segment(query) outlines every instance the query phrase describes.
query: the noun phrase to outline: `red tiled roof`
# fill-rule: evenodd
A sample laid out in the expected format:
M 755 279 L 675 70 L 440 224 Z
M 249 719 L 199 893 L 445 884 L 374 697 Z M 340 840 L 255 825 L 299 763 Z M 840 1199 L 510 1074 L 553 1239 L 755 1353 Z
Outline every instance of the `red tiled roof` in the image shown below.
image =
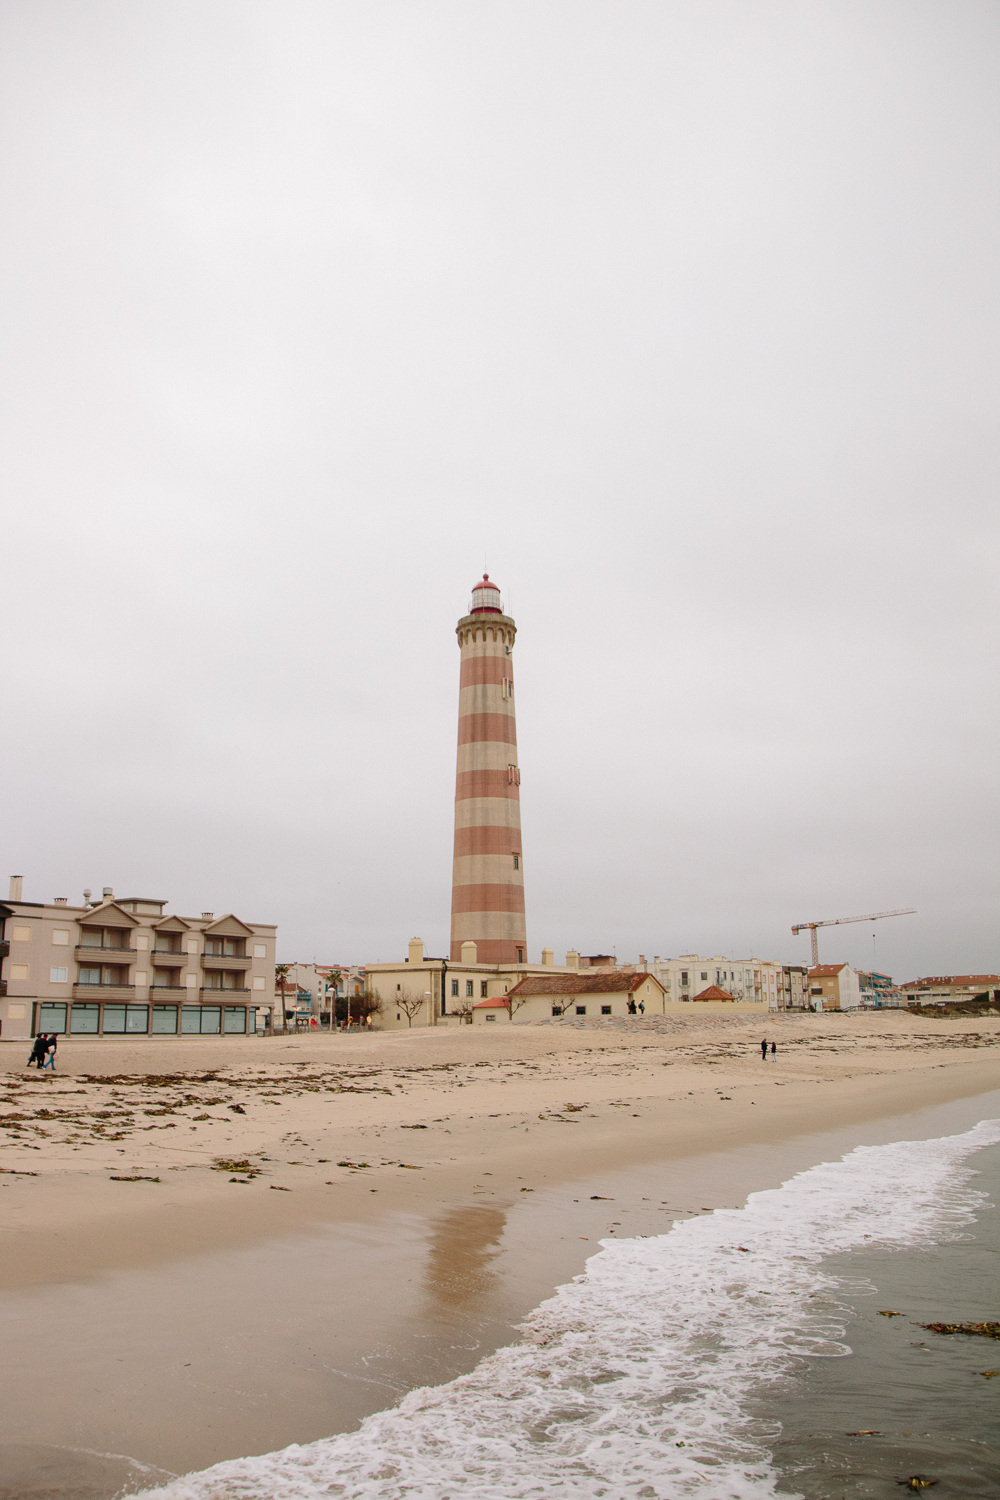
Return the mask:
M 536 996 L 556 996 L 582 994 L 597 994 L 634 993 L 645 981 L 654 984 L 664 992 L 663 987 L 654 975 L 639 971 L 597 969 L 577 974 L 554 976 L 528 976 L 510 990 L 510 995 L 525 998 Z
M 977 985 L 991 986 L 1000 983 L 1000 975 L 994 974 L 978 974 L 974 975 L 963 975 L 927 977 L 908 982 L 899 987 L 903 989 L 923 988 L 944 985 L 970 986 Z
M 507 996 L 497 996 L 479 1001 L 473 1008 L 507 1008 Z
M 824 964 L 811 967 L 808 972 L 810 978 L 823 977 L 832 977 L 838 974 L 842 970 L 848 966 L 844 963 L 839 964 Z
M 716 985 L 712 985 L 694 996 L 694 1001 L 719 1001 L 734 1002 L 734 996 L 728 992 Z

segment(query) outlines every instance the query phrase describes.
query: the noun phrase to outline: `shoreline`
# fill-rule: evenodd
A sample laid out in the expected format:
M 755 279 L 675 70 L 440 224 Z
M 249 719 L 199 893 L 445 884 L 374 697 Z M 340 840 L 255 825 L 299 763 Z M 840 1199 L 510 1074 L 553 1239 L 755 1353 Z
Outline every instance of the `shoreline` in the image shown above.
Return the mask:
M 515 1337 L 518 1319 L 582 1268 L 603 1237 L 664 1233 L 678 1217 L 744 1202 L 747 1192 L 777 1183 L 818 1158 L 812 1153 L 878 1139 L 885 1122 L 977 1097 L 998 1087 L 1000 1024 L 857 1023 L 773 1017 L 779 1060 L 761 1064 L 754 1034 L 700 1025 L 666 1038 L 531 1028 L 428 1035 L 418 1047 L 394 1038 L 316 1039 L 259 1044 L 239 1068 L 205 1057 L 170 1075 L 124 1074 L 112 1057 L 100 1083 L 80 1071 L 18 1084 L 7 1073 L 6 1113 L 22 1115 L 19 1141 L 0 1149 L 5 1230 L 0 1241 L 13 1376 L 3 1379 L 4 1441 L 22 1435 L 136 1457 L 173 1473 L 346 1430 L 414 1385 L 440 1384 Z M 63 1350 L 78 1350 L 93 1387 L 115 1392 L 107 1410 L 95 1409 L 74 1375 L 51 1378 Z M 224 1153 L 251 1163 L 260 1175 L 213 1170 Z M 50 1384 L 44 1424 L 33 1413 L 34 1379 Z M 57 1491 L 97 1497 L 117 1488 L 78 1488 Z M 110 1181 L 111 1176 L 159 1176 L 160 1182 Z

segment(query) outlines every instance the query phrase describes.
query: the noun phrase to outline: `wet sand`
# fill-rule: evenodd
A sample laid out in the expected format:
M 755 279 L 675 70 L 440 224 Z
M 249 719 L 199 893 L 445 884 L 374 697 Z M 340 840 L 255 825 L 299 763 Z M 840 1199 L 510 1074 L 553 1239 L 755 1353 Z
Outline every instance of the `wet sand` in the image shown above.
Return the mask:
M 0 1496 L 107 1496 L 230 1456 L 263 1451 L 349 1428 L 414 1385 L 448 1380 L 512 1337 L 518 1320 L 561 1282 L 578 1273 L 602 1236 L 662 1233 L 676 1217 L 743 1202 L 747 1193 L 878 1133 L 895 1116 L 979 1095 L 998 1083 L 1000 1024 L 995 1019 L 928 1022 L 901 1015 L 770 1018 L 780 1057 L 762 1065 L 756 1031 L 739 1022 L 677 1023 L 664 1035 L 639 1022 L 625 1031 L 544 1026 L 261 1041 L 61 1045 L 58 1078 L 22 1073 L 22 1048 L 4 1047 L 1 1168 L 4 1369 L 0 1374 Z

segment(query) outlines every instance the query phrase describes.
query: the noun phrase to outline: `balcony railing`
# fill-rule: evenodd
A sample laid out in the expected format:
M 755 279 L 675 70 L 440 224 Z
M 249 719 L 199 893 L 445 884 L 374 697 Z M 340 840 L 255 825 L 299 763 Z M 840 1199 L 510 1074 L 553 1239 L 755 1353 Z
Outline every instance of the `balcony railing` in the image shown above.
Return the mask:
M 5 939 L 0 939 L 0 959 L 9 956 L 10 947 L 9 940 Z
M 223 955 L 204 953 L 202 957 L 202 965 L 204 969 L 215 971 L 222 970 L 244 970 L 250 967 L 252 960 L 248 955 Z
M 125 955 L 118 960 L 124 963 L 134 962 L 137 950 L 130 947 L 105 945 L 91 945 L 77 944 L 74 950 L 75 956 L 79 959 L 99 956 L 103 962 L 109 962 L 107 955 Z
M 149 956 L 153 966 L 166 967 L 181 967 L 187 962 L 187 955 L 177 951 L 153 949 Z
M 7 997 L 7 980 L 0 980 L 0 997 Z
M 208 996 L 222 1000 L 230 996 L 243 996 L 251 993 L 250 988 L 224 988 L 208 987 L 202 986 L 199 992 L 202 996 Z
M 187 992 L 187 987 L 179 985 L 158 985 L 149 986 L 149 995 L 151 999 L 155 1000 L 158 996 L 163 995 L 172 998 Z
M 82 982 L 75 982 L 72 989 L 74 999 L 86 1000 L 133 999 L 136 986 L 128 984 L 101 984 Z

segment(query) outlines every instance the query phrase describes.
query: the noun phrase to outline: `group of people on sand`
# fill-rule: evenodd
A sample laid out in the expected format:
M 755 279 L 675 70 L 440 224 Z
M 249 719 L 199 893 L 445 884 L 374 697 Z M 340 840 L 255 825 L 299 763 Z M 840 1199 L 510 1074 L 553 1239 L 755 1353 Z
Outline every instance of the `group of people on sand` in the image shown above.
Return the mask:
M 55 1072 L 55 1062 L 58 1042 L 56 1034 L 50 1034 L 40 1033 L 35 1039 L 32 1051 L 29 1058 L 27 1066 L 36 1065 L 39 1070 L 49 1069 Z
M 638 1013 L 644 1015 L 645 1009 L 644 1000 L 640 999 L 638 1003 L 638 1008 L 634 998 L 630 998 L 627 1003 L 627 1014 L 634 1015 Z
M 769 1044 L 766 1038 L 761 1040 L 761 1050 L 762 1060 L 766 1061 L 768 1057 L 768 1050 L 770 1050 L 770 1056 L 772 1060 L 776 1060 L 777 1051 L 776 1042 L 773 1041 Z

